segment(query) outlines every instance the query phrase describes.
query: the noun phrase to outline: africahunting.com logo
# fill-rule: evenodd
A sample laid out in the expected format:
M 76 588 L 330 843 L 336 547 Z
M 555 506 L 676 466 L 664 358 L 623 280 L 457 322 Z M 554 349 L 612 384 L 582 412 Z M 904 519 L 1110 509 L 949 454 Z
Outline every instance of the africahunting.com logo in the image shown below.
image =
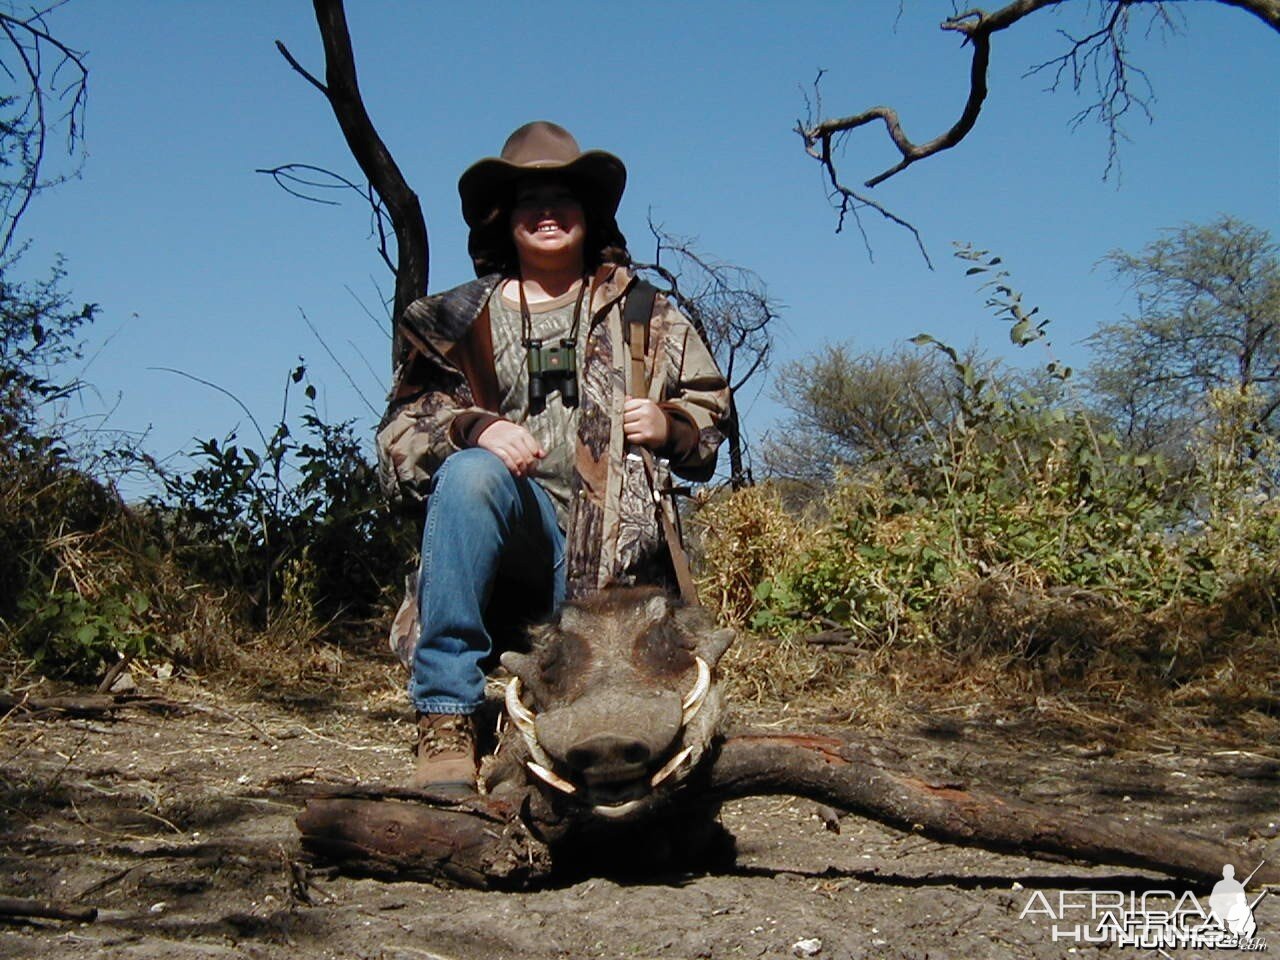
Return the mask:
M 1224 865 L 1221 878 L 1203 902 L 1191 891 L 1150 890 L 1139 893 L 1114 890 L 1076 890 L 1047 894 L 1033 891 L 1019 915 L 1021 919 L 1048 923 L 1053 942 L 1133 947 L 1158 950 L 1167 957 L 1170 950 L 1217 949 L 1259 952 L 1268 949 L 1266 940 L 1258 936 L 1254 909 L 1267 893 L 1265 889 L 1251 899 L 1245 889 L 1261 864 L 1242 882 L 1235 879 L 1234 865 Z

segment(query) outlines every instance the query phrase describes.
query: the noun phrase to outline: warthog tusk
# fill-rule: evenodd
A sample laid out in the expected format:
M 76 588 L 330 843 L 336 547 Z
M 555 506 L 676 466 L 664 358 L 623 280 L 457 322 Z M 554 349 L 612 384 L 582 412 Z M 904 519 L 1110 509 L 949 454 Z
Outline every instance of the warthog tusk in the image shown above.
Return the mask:
M 698 712 L 703 704 L 711 684 L 711 668 L 702 657 L 695 657 L 698 670 L 698 676 L 692 689 L 685 697 L 682 703 L 682 725 L 687 725 Z
M 547 778 L 552 777 L 569 787 L 568 792 L 573 793 L 573 786 L 550 772 L 553 762 L 538 742 L 535 725 L 536 717 L 521 701 L 520 681 L 518 677 L 512 677 L 507 686 L 505 696 L 505 703 L 508 714 L 522 736 L 541 772 L 535 771 L 540 777 L 553 785 L 560 786 Z
M 655 788 L 675 771 L 694 750 L 694 746 L 691 745 L 678 753 L 670 760 L 658 771 L 650 778 L 650 787 Z
M 574 785 L 563 779 L 541 764 L 531 761 L 526 761 L 526 765 L 531 772 L 549 785 L 567 794 L 574 794 L 578 791 Z
M 535 716 L 523 703 L 521 699 L 520 678 L 514 675 L 507 684 L 505 694 L 505 703 L 506 709 L 512 720 L 522 729 L 526 725 L 534 724 Z
M 606 818 L 613 819 L 624 817 L 636 809 L 641 806 L 642 801 L 638 800 L 634 800 L 622 804 L 610 806 L 608 805 L 597 805 L 592 808 L 593 812 L 598 815 Z

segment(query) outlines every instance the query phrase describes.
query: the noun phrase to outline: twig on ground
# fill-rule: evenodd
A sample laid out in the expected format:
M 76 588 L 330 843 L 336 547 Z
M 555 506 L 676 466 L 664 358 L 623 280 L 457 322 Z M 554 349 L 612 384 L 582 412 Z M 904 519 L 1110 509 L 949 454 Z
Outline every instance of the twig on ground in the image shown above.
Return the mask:
M 294 905 L 298 904 L 313 905 L 312 892 L 318 893 L 321 903 L 333 903 L 335 898 L 320 889 L 311 879 L 307 865 L 291 856 L 282 843 L 277 848 L 286 879 L 286 895 L 289 902 Z
M 185 705 L 194 711 L 218 715 L 239 722 L 249 727 L 254 734 L 253 738 L 273 746 L 277 744 L 277 739 L 255 723 L 236 713 L 225 708 L 201 703 L 191 702 Z
M 131 874 L 141 869 L 141 864 L 132 864 L 111 874 L 103 879 L 94 883 L 80 893 L 75 899 L 81 900 L 99 892 L 125 879 Z
M 135 657 L 134 652 L 129 652 L 120 658 L 107 672 L 97 689 L 98 694 L 110 693 L 114 684 L 123 671 L 131 664 Z

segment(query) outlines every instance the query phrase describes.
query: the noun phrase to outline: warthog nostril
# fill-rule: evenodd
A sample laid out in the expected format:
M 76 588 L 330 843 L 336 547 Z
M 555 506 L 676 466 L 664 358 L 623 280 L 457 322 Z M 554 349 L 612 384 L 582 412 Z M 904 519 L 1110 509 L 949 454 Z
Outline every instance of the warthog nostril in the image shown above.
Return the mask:
M 603 734 L 584 741 L 569 749 L 565 759 L 571 767 L 584 773 L 619 767 L 633 767 L 646 765 L 651 757 L 651 750 L 642 742 L 632 738 Z

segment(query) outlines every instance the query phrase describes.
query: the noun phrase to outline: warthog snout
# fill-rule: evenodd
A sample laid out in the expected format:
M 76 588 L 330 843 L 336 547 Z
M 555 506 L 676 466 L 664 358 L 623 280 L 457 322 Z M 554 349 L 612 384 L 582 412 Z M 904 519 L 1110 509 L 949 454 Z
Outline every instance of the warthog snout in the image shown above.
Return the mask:
M 599 735 L 579 744 L 569 750 L 566 755 L 568 765 L 581 773 L 588 783 L 605 782 L 621 779 L 632 779 L 642 773 L 652 754 L 647 745 L 637 739 L 611 735 Z

